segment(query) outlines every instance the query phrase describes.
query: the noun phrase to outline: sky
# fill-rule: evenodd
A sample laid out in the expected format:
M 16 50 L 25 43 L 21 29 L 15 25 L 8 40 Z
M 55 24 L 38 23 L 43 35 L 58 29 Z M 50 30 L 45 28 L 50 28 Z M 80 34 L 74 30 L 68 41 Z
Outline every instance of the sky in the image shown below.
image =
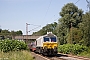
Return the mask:
M 48 24 L 55 22 L 58 22 L 58 20 L 60 17 L 59 13 L 64 5 L 68 3 L 74 3 L 78 8 L 83 10 L 85 14 L 86 11 L 87 13 L 87 4 L 86 0 L 0 0 L 0 28 L 4 30 L 5 29 L 10 31 L 14 30 L 15 31 L 21 30 L 25 36 L 26 32 L 26 23 L 31 24 L 29 25 L 28 26 L 28 31 L 31 31 L 28 33 L 29 35 L 32 34 L 32 33 L 37 31 L 39 30 L 43 27 L 47 25 Z

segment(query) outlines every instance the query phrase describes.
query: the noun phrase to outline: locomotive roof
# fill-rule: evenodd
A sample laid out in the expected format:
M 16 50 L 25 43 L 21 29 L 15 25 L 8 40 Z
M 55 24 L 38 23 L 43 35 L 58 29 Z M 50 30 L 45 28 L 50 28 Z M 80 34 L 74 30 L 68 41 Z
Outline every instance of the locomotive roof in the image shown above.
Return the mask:
M 52 33 L 48 33 L 45 35 L 43 36 L 45 37 L 49 36 L 50 37 L 54 37 L 55 35 L 55 37 L 57 36 Z
M 50 32 L 50 33 L 45 34 L 47 35 L 40 36 L 40 37 L 35 40 L 37 40 L 43 37 L 57 37 L 57 36 Z

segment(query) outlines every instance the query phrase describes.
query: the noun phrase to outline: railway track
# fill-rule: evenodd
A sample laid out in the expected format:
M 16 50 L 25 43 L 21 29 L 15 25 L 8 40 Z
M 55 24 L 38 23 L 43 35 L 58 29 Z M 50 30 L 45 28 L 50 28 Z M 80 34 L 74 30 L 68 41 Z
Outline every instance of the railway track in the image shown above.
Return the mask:
M 58 58 L 63 58 L 67 60 L 70 59 L 71 60 L 90 60 L 90 58 L 78 56 L 71 55 L 69 54 L 64 54 L 60 53 L 59 54 L 68 56 L 66 57 L 60 57 Z M 72 59 L 72 58 L 73 58 L 74 59 Z
M 37 54 L 33 52 L 31 52 L 31 53 L 34 58 L 34 60 L 90 60 L 90 58 L 81 57 L 69 55 L 65 54 L 60 54 L 62 53 L 57 54 L 57 56 L 45 56 L 38 54 Z

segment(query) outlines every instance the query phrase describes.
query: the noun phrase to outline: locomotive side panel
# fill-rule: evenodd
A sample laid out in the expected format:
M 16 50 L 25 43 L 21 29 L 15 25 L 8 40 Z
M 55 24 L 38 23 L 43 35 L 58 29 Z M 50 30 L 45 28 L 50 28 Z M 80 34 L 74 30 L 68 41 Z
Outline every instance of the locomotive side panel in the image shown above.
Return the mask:
M 38 47 L 42 47 L 43 45 L 43 36 L 42 36 L 37 39 L 36 40 L 36 46 Z
M 43 42 L 43 36 L 40 36 L 40 37 L 36 39 L 36 51 L 34 52 L 38 53 L 42 53 L 43 48 L 42 50 Z

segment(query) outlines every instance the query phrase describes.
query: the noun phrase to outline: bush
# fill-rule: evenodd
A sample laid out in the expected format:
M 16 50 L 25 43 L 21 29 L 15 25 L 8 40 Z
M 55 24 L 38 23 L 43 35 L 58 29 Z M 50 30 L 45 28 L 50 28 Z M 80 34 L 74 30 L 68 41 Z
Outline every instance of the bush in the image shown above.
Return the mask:
M 77 54 L 75 55 L 79 54 L 84 51 L 87 51 L 88 48 L 85 46 L 84 46 L 77 44 L 73 45 L 75 44 L 66 44 L 58 46 L 58 51 L 62 53 L 69 54 Z
M 90 58 L 90 47 L 88 47 L 88 50 L 83 52 L 77 55 L 80 56 L 86 57 Z
M 26 50 L 27 49 L 27 45 L 22 41 L 14 40 L 1 40 L 0 43 L 0 50 L 4 52 L 12 51 L 19 50 Z

